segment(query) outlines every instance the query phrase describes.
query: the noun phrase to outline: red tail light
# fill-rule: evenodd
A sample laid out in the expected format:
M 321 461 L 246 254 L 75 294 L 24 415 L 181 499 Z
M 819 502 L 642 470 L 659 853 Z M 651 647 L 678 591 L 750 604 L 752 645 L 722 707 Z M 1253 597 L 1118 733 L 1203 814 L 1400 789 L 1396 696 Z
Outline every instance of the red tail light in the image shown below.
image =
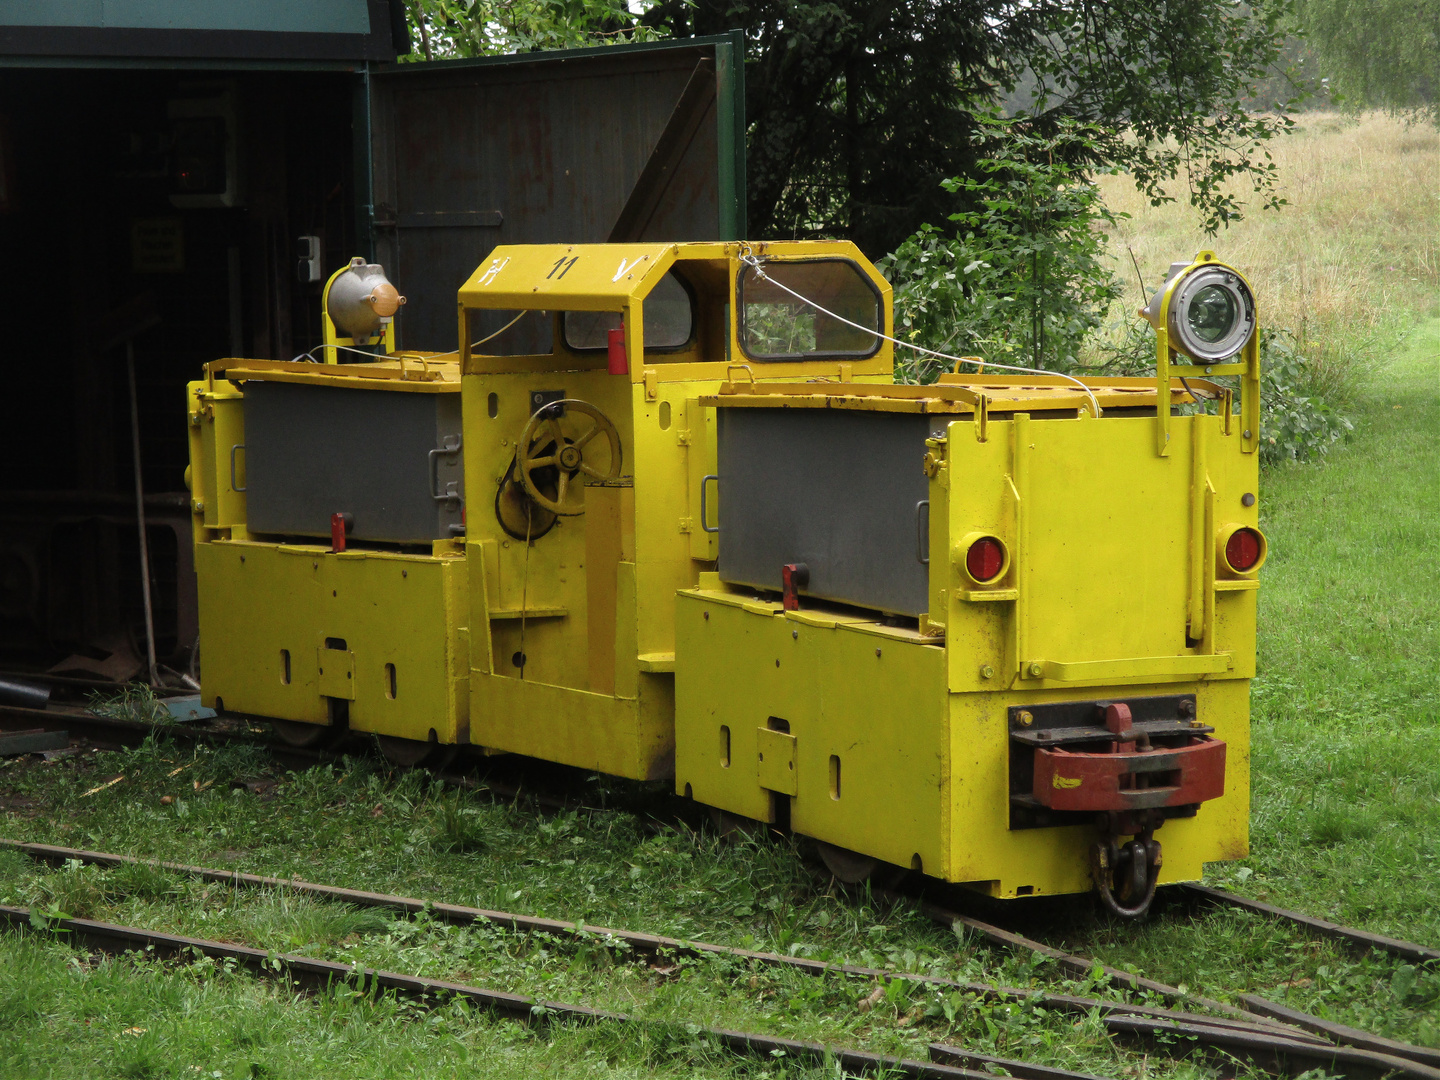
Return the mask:
M 1263 551 L 1263 540 L 1256 530 L 1249 528 L 1239 528 L 1230 535 L 1225 546 L 1225 557 L 1231 568 L 1240 573 L 1248 572 L 1259 564 Z
M 999 576 L 1005 566 L 1005 551 L 1003 545 L 994 537 L 983 537 L 970 545 L 966 555 L 966 569 L 970 576 L 979 583 L 988 583 Z

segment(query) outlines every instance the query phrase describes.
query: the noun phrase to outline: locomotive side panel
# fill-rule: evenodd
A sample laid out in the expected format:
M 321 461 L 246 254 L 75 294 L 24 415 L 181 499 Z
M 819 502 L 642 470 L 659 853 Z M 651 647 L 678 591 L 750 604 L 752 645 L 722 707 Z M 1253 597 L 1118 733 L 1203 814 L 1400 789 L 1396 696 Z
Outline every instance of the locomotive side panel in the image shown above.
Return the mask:
M 203 698 L 212 707 L 219 697 L 226 709 L 256 716 L 324 724 L 331 722 L 332 701 L 344 702 L 351 729 L 427 741 L 432 728 L 439 742 L 467 742 L 466 645 L 457 610 L 463 605 L 466 566 L 454 544 L 447 555 L 425 556 L 373 551 L 335 554 L 317 545 L 284 545 L 234 540 L 196 545 L 202 638 L 205 642 Z
M 793 831 L 899 865 L 946 877 L 951 776 L 942 648 L 911 629 L 886 626 L 867 615 L 813 610 L 794 611 L 727 592 L 708 574 L 708 586 L 679 594 L 677 624 L 676 784 L 699 801 L 761 822 L 787 821 Z

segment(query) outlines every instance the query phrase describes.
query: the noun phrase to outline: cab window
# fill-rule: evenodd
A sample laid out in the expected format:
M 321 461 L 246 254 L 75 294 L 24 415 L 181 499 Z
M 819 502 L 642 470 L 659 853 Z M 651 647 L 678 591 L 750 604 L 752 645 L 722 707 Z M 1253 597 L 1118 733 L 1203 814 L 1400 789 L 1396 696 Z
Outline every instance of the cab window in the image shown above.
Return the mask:
M 666 274 L 642 303 L 644 349 L 660 351 L 680 349 L 690 341 L 694 324 L 693 301 L 687 288 L 673 272 Z M 565 341 L 569 349 L 579 351 L 605 349 L 608 345 L 608 330 L 621 326 L 622 318 L 620 312 L 599 312 L 567 311 L 563 321 Z
M 739 278 L 740 344 L 747 358 L 762 361 L 803 360 L 826 358 L 864 358 L 875 354 L 881 346 L 882 304 L 879 292 L 854 262 L 842 259 L 766 262 L 762 278 L 753 266 L 744 266 Z M 839 318 L 819 312 L 817 306 Z M 841 319 L 865 328 L 859 330 Z

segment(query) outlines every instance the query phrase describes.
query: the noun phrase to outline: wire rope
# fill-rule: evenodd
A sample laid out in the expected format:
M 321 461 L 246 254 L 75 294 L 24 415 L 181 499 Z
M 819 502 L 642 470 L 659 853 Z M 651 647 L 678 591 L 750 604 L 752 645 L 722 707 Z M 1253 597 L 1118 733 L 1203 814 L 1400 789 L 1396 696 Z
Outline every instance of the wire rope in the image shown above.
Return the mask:
M 820 313 L 851 327 L 890 342 L 936 358 L 961 363 L 988 365 L 993 368 L 1020 373 L 1062 378 L 1076 385 L 1089 399 L 1093 416 L 1100 416 L 1098 401 L 1089 386 L 1081 380 L 1067 374 L 998 363 L 974 357 L 955 356 L 903 341 L 845 318 L 825 308 L 765 273 L 760 259 L 752 254 L 741 254 L 741 261 L 750 266 L 758 276 L 774 285 Z

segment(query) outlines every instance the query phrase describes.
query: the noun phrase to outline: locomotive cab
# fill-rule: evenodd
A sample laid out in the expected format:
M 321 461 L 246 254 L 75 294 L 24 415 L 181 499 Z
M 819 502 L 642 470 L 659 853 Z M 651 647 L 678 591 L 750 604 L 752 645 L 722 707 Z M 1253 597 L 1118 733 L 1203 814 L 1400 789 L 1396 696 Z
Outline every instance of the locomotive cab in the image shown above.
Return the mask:
M 460 286 L 457 349 L 448 353 L 390 352 L 359 358 L 343 347 L 322 355 L 326 363 L 220 360 L 189 388 L 206 703 L 271 721 L 291 741 L 314 743 L 342 729 L 373 733 L 397 761 L 420 761 L 459 744 L 524 754 L 633 778 L 669 777 L 673 771 L 674 595 L 715 565 L 715 537 L 701 519 L 714 516 L 714 413 L 697 405 L 731 373 L 757 379 L 890 380 L 891 352 L 871 334 L 857 349 L 850 326 L 811 321 L 797 333 L 790 299 L 752 286 L 746 301 L 739 244 L 502 245 Z M 889 287 L 852 244 L 806 243 L 763 247 L 882 334 L 889 334 Z

